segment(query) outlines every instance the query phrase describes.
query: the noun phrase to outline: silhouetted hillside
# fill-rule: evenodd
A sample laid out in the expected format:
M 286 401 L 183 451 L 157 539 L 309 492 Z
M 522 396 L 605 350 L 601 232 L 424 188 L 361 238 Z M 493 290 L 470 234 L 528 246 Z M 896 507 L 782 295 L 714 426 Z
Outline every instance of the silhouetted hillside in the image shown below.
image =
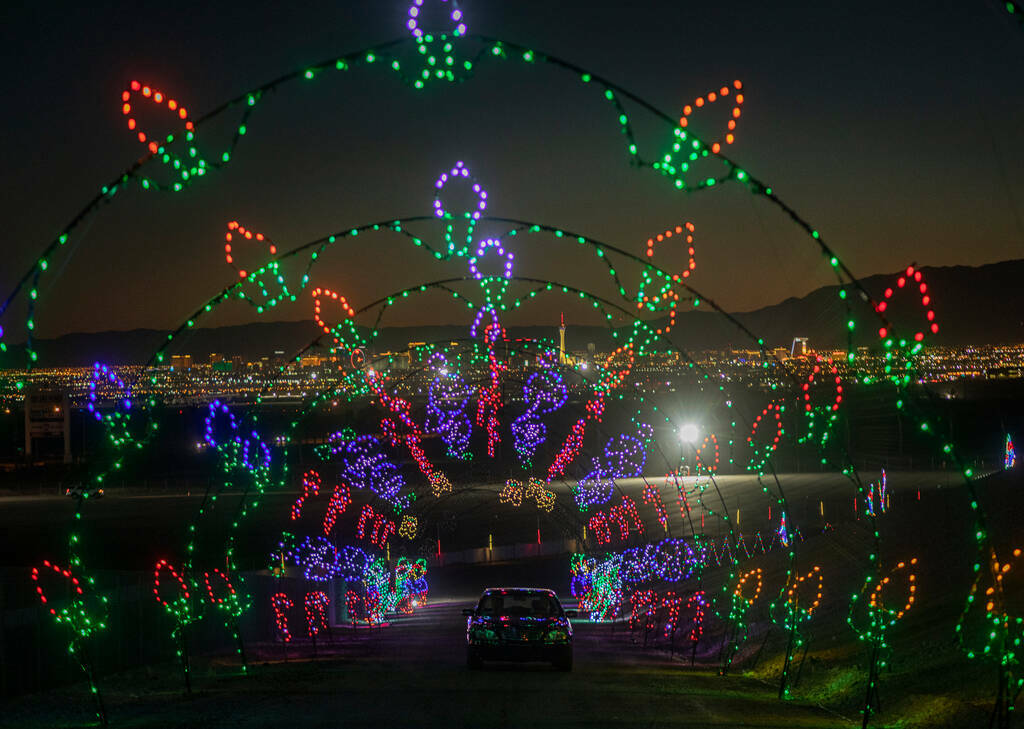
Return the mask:
M 1024 259 L 980 266 L 926 267 L 922 269 L 940 331 L 927 341 L 936 345 L 958 346 L 1024 342 Z M 850 317 L 856 322 L 854 345 L 876 342 L 878 325 L 871 310 L 855 290 L 849 289 L 847 299 L 840 299 L 838 286 L 831 286 L 754 311 L 734 314 L 737 320 L 772 346 L 789 345 L 795 336 L 807 336 L 815 348 L 845 346 Z M 280 351 L 293 355 L 314 340 L 321 332 L 312 321 L 258 323 L 214 328 L 198 328 L 178 338 L 173 351 L 191 354 L 202 362 L 212 352 L 254 360 Z M 86 366 L 96 361 L 140 364 L 147 361 L 165 339 L 168 332 L 144 329 L 68 335 L 36 342 L 40 362 L 48 366 Z M 752 346 L 752 342 L 731 321 L 703 306 L 681 311 L 671 335 L 674 346 L 688 350 Z M 371 346 L 374 351 L 402 350 L 412 341 L 432 342 L 467 338 L 468 328 L 462 325 L 418 327 L 385 327 Z M 908 287 L 894 295 L 887 314 L 899 331 L 912 333 L 927 326 L 919 292 Z M 571 350 L 586 350 L 589 343 L 602 352 L 617 346 L 609 330 L 603 327 L 569 326 L 566 346 Z M 860 280 L 865 290 L 878 301 L 887 287 L 894 287 L 899 273 L 871 276 Z M 545 338 L 557 341 L 557 328 L 550 326 L 510 327 L 509 337 Z M 22 347 L 13 346 L 0 363 L 6 367 L 21 366 Z

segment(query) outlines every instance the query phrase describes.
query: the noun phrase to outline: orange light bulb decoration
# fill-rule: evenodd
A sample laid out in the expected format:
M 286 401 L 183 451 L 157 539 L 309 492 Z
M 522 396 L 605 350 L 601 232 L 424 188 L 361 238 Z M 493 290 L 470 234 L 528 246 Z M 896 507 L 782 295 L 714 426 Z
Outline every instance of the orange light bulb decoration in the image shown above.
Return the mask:
M 338 293 L 326 288 L 316 287 L 311 292 L 314 303 L 314 319 L 323 332 L 332 335 L 334 343 L 345 348 L 349 345 L 338 338 L 336 331 L 338 325 L 330 326 L 321 315 L 324 303 L 328 300 L 336 301 L 341 307 L 344 313 L 350 318 L 355 316 L 355 311 L 349 304 L 346 298 Z
M 137 94 L 159 106 L 165 106 L 169 111 L 174 112 L 177 118 L 184 121 L 186 131 L 194 131 L 194 123 L 188 119 L 188 114 L 186 108 L 178 103 L 176 99 L 166 97 L 163 93 L 143 84 L 136 80 L 132 80 L 128 89 L 122 92 L 122 114 L 128 117 L 127 123 L 128 129 L 136 133 L 137 138 L 140 143 L 145 144 L 151 153 L 156 154 L 161 146 L 157 141 L 145 132 L 138 128 L 138 121 L 133 114 L 132 97 Z
M 718 471 L 720 460 L 720 450 L 717 437 L 714 433 L 709 433 L 704 439 L 701 446 L 696 450 L 695 457 L 695 464 L 698 472 L 702 469 L 709 473 L 714 473 Z M 704 452 L 709 446 L 713 446 L 713 462 L 710 462 Z
M 901 609 L 895 610 L 886 607 L 882 598 L 882 592 L 892 581 L 893 575 L 897 572 L 906 569 L 909 565 L 912 569 L 917 563 L 917 558 L 913 558 L 908 562 L 899 562 L 889 575 L 883 578 L 875 587 L 869 595 L 869 606 L 874 609 L 885 611 L 891 615 L 891 622 L 901 619 L 912 607 L 916 598 L 916 574 L 910 571 L 907 576 L 908 592 L 905 604 Z
M 730 145 L 735 141 L 735 132 L 745 96 L 741 93 L 743 86 L 740 80 L 735 80 L 731 87 L 724 84 L 717 92 L 713 91 L 704 96 L 697 97 L 692 104 L 688 104 L 683 107 L 683 113 L 679 120 L 679 125 L 684 128 L 689 127 L 690 117 L 696 109 L 702 108 L 707 104 L 713 104 L 720 100 L 724 101 L 727 97 L 732 96 L 734 103 L 727 126 L 727 132 L 724 138 L 725 144 Z M 711 151 L 716 154 L 720 152 L 722 147 L 721 142 L 715 141 L 710 144 Z
M 914 266 L 908 266 L 904 273 L 899 276 L 896 282 L 896 289 L 889 287 L 884 292 L 884 300 L 879 302 L 875 308 L 878 313 L 886 312 L 894 294 L 900 289 L 916 289 L 921 298 L 921 303 L 926 312 L 925 316 L 928 323 L 927 329 L 933 334 L 938 334 L 939 328 L 934 310 L 930 308 L 932 304 L 931 297 L 927 284 L 920 270 L 916 270 Z M 884 339 L 890 335 L 890 330 L 884 326 L 879 329 L 879 338 Z M 913 337 L 914 341 L 922 342 L 925 335 L 924 330 L 918 330 Z
M 637 309 L 647 309 L 651 311 L 661 311 L 668 310 L 669 320 L 666 326 L 655 330 L 657 335 L 669 334 L 675 324 L 677 311 L 676 310 L 680 297 L 671 287 L 671 283 L 667 279 L 657 291 L 647 292 L 647 288 L 653 283 L 653 277 L 645 267 L 641 272 L 642 281 L 636 299 Z M 672 274 L 671 282 L 678 282 L 689 276 L 696 266 L 694 255 L 695 250 L 693 245 L 695 225 L 688 221 L 648 239 L 646 255 L 653 258 L 655 245 L 675 236 L 685 236 L 689 258 L 688 267 L 680 274 Z
M 788 612 L 795 618 L 801 618 L 795 622 L 808 621 L 819 606 L 823 595 L 823 575 L 818 565 L 804 575 L 798 576 L 791 580 L 786 592 L 786 600 L 785 604 Z M 801 605 L 800 597 L 801 587 L 806 583 L 812 585 L 815 577 L 817 581 L 816 592 L 808 607 L 805 599 Z
M 904 616 L 914 606 L 917 596 L 916 566 L 919 559 L 913 558 L 908 561 L 898 562 L 887 575 L 874 584 L 872 578 L 868 577 L 859 594 L 855 594 L 851 603 L 847 621 L 862 640 L 878 644 L 881 648 L 887 648 L 885 632 Z M 899 572 L 906 572 L 907 593 L 901 607 L 897 608 L 888 606 L 883 594 L 894 582 Z M 858 606 L 864 604 L 862 611 L 858 611 Z M 867 594 L 867 602 L 862 601 Z
M 733 593 L 735 597 L 744 603 L 749 607 L 752 607 L 759 597 L 763 586 L 763 570 L 760 568 L 754 568 L 740 576 Z M 748 581 L 754 585 L 754 595 L 748 598 L 745 594 L 745 591 Z M 756 583 L 752 578 L 756 578 Z
M 673 229 L 668 229 L 661 233 L 647 240 L 647 245 L 646 256 L 653 257 L 655 244 L 662 242 L 675 236 L 681 236 L 685 235 L 685 241 L 687 248 L 689 257 L 688 268 L 680 274 L 673 274 L 673 280 L 678 281 L 682 278 L 687 278 L 696 267 L 695 258 L 694 237 L 695 227 L 692 222 L 687 221 L 683 224 L 677 225 Z

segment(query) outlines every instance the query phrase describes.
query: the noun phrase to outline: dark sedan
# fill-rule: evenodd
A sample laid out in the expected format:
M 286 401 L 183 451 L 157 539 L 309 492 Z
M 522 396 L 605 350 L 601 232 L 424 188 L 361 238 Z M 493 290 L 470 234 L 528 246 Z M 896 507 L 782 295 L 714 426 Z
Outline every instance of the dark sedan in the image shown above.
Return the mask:
M 564 611 L 554 591 L 542 588 L 490 588 L 484 591 L 476 608 L 462 611 L 467 617 L 467 665 L 471 668 L 479 668 L 484 660 L 515 661 L 542 661 L 551 663 L 560 670 L 570 671 L 573 664 L 573 633 L 569 618 L 577 616 L 575 611 Z

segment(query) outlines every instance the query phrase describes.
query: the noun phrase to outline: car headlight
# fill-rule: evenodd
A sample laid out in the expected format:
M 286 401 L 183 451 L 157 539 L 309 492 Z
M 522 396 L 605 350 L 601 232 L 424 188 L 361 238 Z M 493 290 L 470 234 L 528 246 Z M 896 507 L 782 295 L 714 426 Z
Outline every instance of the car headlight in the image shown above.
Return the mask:
M 547 632 L 545 636 L 545 641 L 547 642 L 560 643 L 567 642 L 569 637 L 568 631 L 561 629 L 556 629 Z

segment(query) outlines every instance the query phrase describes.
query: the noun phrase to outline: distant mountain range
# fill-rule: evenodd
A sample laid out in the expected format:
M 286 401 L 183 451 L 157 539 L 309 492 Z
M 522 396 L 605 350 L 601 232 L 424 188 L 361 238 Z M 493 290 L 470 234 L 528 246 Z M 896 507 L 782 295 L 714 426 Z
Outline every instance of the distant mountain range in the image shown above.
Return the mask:
M 926 267 L 921 269 L 941 331 L 927 340 L 935 345 L 960 346 L 1024 342 L 1024 259 L 980 266 Z M 854 345 L 865 345 L 877 340 L 877 325 L 870 308 L 854 290 L 841 300 L 838 286 L 822 287 L 801 298 L 790 298 L 775 305 L 733 315 L 739 322 L 766 341 L 767 346 L 789 346 L 795 336 L 808 337 L 813 348 L 845 347 L 849 321 L 851 314 L 858 327 L 854 332 Z M 192 330 L 179 339 L 173 351 L 190 355 L 203 362 L 212 351 L 253 361 L 281 350 L 290 356 L 311 342 L 321 332 L 312 321 L 258 323 Z M 167 331 L 140 329 L 69 335 L 35 342 L 40 362 L 48 366 L 86 366 L 96 361 L 117 364 L 142 364 L 166 341 Z M 749 339 L 731 322 L 702 303 L 700 308 L 680 311 L 670 337 L 678 349 L 695 350 L 753 346 Z M 402 350 L 412 341 L 438 341 L 462 339 L 468 336 L 467 325 L 412 327 L 384 327 L 373 344 L 373 351 Z M 897 290 L 887 313 L 901 330 L 917 331 L 927 325 L 919 293 Z M 598 352 L 618 346 L 607 327 L 568 326 L 567 349 L 582 352 L 592 343 Z M 873 275 L 860 280 L 873 299 L 880 300 L 886 287 L 894 287 L 899 273 Z M 550 326 L 510 327 L 508 336 L 557 339 L 557 328 Z M 23 347 L 13 346 L 0 360 L 2 367 L 21 367 Z

